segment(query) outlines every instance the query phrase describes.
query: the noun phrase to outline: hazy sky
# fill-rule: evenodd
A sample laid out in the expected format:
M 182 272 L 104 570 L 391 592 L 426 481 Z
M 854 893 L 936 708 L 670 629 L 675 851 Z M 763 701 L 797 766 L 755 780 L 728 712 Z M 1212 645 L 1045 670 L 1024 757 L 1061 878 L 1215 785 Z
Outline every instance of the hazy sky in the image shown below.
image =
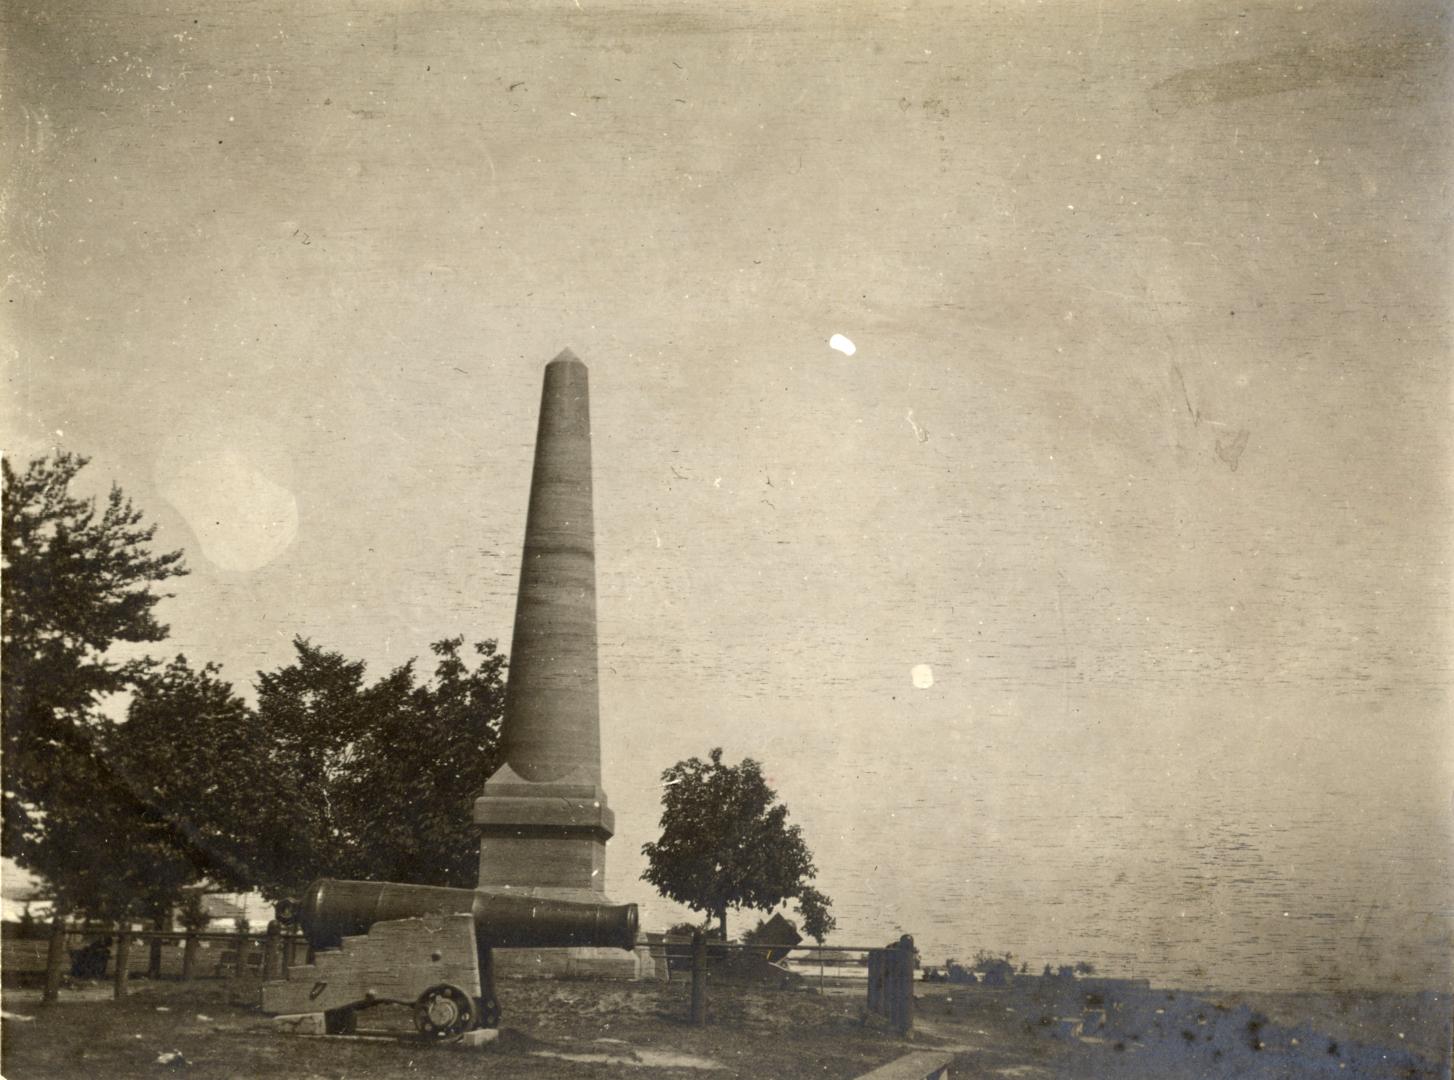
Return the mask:
M 385 670 L 447 635 L 510 637 L 542 364 L 568 345 L 592 368 L 605 786 L 619 818 L 607 879 L 614 897 L 649 901 L 637 849 L 654 834 L 661 769 L 714 745 L 760 757 L 808 836 L 849 938 L 879 940 L 897 922 L 939 943 L 999 944 L 929 927 L 922 896 L 956 880 L 997 928 L 1048 954 L 1095 936 L 1055 924 L 1037 901 L 1087 876 L 1136 908 L 1193 865 L 1219 866 L 1176 831 L 1212 819 L 1302 823 L 1317 852 L 1281 874 L 1293 893 L 1338 895 L 1329 917 L 1394 970 L 1435 954 L 1450 926 L 1450 340 L 1448 12 L 1435 3 L 673 4 L 98 3 L 5 5 L 5 447 L 21 459 L 58 445 L 93 456 L 92 483 L 120 482 L 193 568 L 165 609 L 175 651 L 220 662 L 237 684 L 288 660 L 296 633 Z M 1224 893 L 1214 940 L 1248 932 Z M 1089 818 L 1123 822 L 1079 833 L 1072 867 L 1059 840 Z

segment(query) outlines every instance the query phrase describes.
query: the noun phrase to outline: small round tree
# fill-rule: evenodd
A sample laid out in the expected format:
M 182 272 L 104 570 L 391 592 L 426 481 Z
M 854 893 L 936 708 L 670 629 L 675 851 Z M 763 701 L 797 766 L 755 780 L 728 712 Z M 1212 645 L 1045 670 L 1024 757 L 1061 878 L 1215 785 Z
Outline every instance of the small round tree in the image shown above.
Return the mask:
M 722 764 L 722 748 L 712 749 L 708 762 L 694 756 L 665 770 L 660 840 L 642 845 L 649 864 L 643 877 L 668 898 L 718 921 L 721 938 L 726 939 L 726 911 L 745 908 L 769 911 L 788 900 L 796 901 L 804 933 L 821 943 L 834 926 L 830 899 L 811 885 L 817 872 L 798 825 L 787 825 L 788 810 L 763 777 L 761 765 L 750 757 L 735 766 Z

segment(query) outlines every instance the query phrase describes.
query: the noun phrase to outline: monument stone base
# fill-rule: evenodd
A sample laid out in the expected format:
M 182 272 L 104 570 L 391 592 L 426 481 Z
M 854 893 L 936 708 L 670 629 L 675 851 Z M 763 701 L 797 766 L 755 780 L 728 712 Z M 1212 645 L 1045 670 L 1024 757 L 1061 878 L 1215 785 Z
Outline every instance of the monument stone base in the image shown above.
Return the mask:
M 614 832 L 614 817 L 601 786 L 581 777 L 570 776 L 554 781 L 528 781 L 504 764 L 485 784 L 483 795 L 475 801 L 473 817 L 481 835 L 479 887 L 553 899 L 599 902 L 605 901 L 605 845 Z
M 493 955 L 495 976 L 502 979 L 563 978 L 577 978 L 584 977 L 627 980 L 633 981 L 650 977 L 650 970 L 643 971 L 642 950 L 626 951 L 619 949 L 575 947 L 560 949 L 495 949 Z

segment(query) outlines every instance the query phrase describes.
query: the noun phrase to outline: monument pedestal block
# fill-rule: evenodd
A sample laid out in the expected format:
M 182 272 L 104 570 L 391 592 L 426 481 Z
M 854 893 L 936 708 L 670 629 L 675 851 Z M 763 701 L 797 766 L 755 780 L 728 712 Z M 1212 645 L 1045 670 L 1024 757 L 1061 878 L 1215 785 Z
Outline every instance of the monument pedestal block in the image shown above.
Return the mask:
M 505 890 L 545 898 L 600 902 L 604 900 L 605 844 L 614 833 L 614 816 L 599 785 L 582 778 L 535 782 L 522 779 L 506 764 L 486 783 L 483 795 L 475 801 L 473 817 L 481 836 L 479 888 Z

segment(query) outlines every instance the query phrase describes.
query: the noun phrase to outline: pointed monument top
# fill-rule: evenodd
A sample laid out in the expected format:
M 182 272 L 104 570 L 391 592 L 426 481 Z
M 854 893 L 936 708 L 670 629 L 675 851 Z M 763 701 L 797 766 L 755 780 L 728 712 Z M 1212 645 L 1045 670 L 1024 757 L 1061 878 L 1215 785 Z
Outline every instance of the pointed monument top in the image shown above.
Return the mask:
M 576 364 L 584 366 L 582 361 L 577 357 L 571 349 L 568 347 L 562 350 L 550 363 L 551 365 L 558 364 Z

